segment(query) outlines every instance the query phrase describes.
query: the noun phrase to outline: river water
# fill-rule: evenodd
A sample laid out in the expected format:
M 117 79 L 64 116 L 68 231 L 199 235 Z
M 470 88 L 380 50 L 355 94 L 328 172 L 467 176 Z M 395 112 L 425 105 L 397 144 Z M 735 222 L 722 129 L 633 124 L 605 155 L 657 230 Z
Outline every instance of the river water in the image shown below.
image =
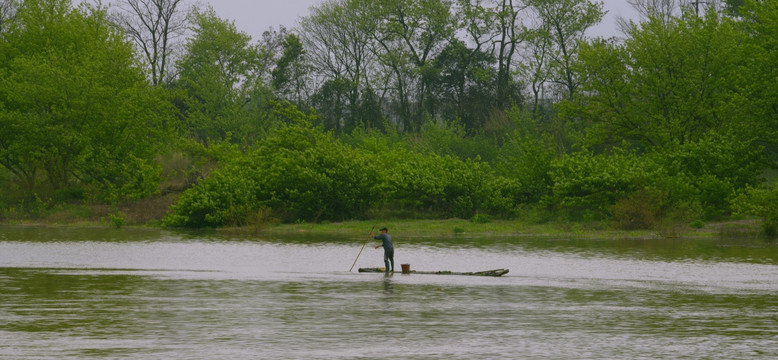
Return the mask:
M 599 240 L 551 237 L 449 238 L 395 238 L 397 263 L 409 263 L 414 270 L 476 271 L 508 267 L 510 273 L 502 277 L 359 273 L 356 268 L 382 266 L 382 251 L 366 246 L 352 272 L 348 271 L 363 244 L 364 237 L 344 235 L 228 236 L 210 233 L 183 233 L 152 229 L 61 228 L 0 226 L 0 359 L 657 359 L 742 359 L 778 357 L 778 247 L 759 240 L 709 239 Z

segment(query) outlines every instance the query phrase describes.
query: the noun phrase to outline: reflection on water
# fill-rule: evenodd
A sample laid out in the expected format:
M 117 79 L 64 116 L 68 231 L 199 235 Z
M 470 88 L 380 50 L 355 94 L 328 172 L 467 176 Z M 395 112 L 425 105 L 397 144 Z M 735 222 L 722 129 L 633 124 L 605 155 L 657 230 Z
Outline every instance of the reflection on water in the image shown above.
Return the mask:
M 284 242 L 279 239 L 224 239 L 212 234 L 202 238 L 155 230 L 56 229 L 38 228 L 0 228 L 0 358 L 70 359 L 125 358 L 204 359 L 225 358 L 270 359 L 386 359 L 409 358 L 450 359 L 495 359 L 710 358 L 733 359 L 768 358 L 778 356 L 778 270 L 775 246 L 720 246 L 721 240 L 674 240 L 661 246 L 642 242 L 550 239 L 461 239 L 439 246 L 431 241 L 397 240 L 397 259 L 415 269 L 469 271 L 508 267 L 512 272 L 501 278 L 347 272 L 363 242 L 341 239 Z M 364 251 L 356 267 L 382 266 L 382 251 Z

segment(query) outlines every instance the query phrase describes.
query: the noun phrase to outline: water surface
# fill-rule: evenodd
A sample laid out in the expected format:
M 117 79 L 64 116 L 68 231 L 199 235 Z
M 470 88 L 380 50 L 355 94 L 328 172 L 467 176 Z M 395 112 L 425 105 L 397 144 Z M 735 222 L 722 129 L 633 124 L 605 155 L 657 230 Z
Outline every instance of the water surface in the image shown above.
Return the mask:
M 419 270 L 473 271 L 509 267 L 510 273 L 500 278 L 456 276 L 358 273 L 355 268 L 382 266 L 382 252 L 366 246 L 352 272 L 348 272 L 364 241 L 362 235 L 321 237 L 308 235 L 232 237 L 209 233 L 181 233 L 152 229 L 83 229 L 35 227 L 0 227 L 0 359 L 154 359 L 387 359 L 410 358 L 441 359 L 579 359 L 630 358 L 746 359 L 778 357 L 778 250 L 773 243 L 723 239 L 601 240 L 543 237 L 430 239 L 396 237 L 396 260 Z

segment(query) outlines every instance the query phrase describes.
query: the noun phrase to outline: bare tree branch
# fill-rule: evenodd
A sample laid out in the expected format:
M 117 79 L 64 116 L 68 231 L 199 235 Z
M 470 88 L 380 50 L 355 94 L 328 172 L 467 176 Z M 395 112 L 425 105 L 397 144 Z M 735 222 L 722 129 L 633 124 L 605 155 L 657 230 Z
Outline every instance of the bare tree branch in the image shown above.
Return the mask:
M 9 27 L 11 23 L 15 19 L 17 10 L 21 4 L 18 0 L 0 0 L 0 35 L 2 35 Z
M 133 40 L 143 56 L 148 66 L 152 83 L 156 85 L 160 84 L 164 81 L 169 71 L 168 67 L 177 45 L 176 41 L 184 35 L 189 22 L 187 10 L 182 8 L 184 0 L 124 0 L 116 6 L 121 10 L 115 14 L 116 23 L 125 30 L 128 36 Z

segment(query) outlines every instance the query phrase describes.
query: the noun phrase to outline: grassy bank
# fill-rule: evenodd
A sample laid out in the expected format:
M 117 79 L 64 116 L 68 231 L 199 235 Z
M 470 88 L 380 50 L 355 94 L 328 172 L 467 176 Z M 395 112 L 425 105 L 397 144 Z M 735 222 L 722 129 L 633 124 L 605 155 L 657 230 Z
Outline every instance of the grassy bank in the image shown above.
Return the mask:
M 386 226 L 393 236 L 406 237 L 445 237 L 468 236 L 551 236 L 608 239 L 645 239 L 691 237 L 712 237 L 725 236 L 754 238 L 762 235 L 759 221 L 748 220 L 720 222 L 707 224 L 699 229 L 686 226 L 677 226 L 651 230 L 619 230 L 611 228 L 606 224 L 595 223 L 552 222 L 541 224 L 533 224 L 512 220 L 498 220 L 487 223 L 476 223 L 462 219 L 448 219 L 444 220 L 376 220 L 313 224 L 307 223 L 270 225 L 258 231 L 269 234 L 279 234 L 293 232 L 301 232 L 329 234 L 337 233 L 348 234 L 368 234 L 371 229 L 376 233 L 380 227 Z M 251 231 L 250 227 L 236 229 L 226 229 L 223 231 Z
M 619 230 L 614 224 L 606 222 L 574 222 L 556 221 L 537 223 L 520 220 L 494 220 L 480 222 L 464 219 L 419 220 L 409 219 L 387 219 L 383 220 L 357 220 L 341 222 L 328 222 L 314 223 L 302 222 L 290 224 L 261 223 L 235 228 L 222 228 L 215 231 L 240 235 L 248 235 L 296 233 L 347 234 L 351 236 L 366 236 L 372 228 L 377 233 L 380 227 L 387 226 L 392 235 L 406 238 L 417 237 L 500 236 L 551 236 L 606 239 L 645 239 L 691 237 L 714 237 L 753 238 L 762 236 L 761 222 L 757 220 L 737 220 L 709 223 L 697 228 L 684 224 L 663 225 L 651 230 Z M 89 226 L 122 227 L 160 227 L 162 218 L 177 195 L 170 194 L 110 207 L 106 205 L 69 205 L 52 208 L 38 214 L 18 213 L 0 218 L 0 223 L 8 225 Z

